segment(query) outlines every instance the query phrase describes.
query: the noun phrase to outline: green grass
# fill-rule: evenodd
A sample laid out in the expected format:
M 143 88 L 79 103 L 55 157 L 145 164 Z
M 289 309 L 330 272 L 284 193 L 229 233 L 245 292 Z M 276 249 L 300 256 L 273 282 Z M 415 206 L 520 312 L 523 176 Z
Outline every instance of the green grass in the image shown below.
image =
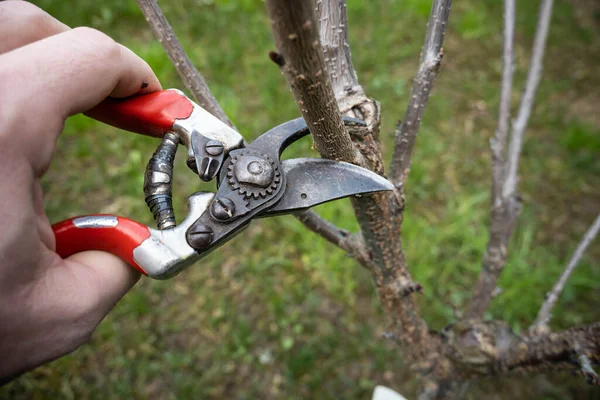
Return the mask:
M 100 326 L 89 344 L 69 356 L 27 374 L 0 390 L 0 398 L 22 399 L 53 398 L 238 398 L 368 398 L 375 384 L 387 384 L 412 397 L 415 384 L 397 351 L 379 336 L 387 328 L 367 273 L 345 254 L 309 232 L 290 216 L 258 221 L 236 239 L 171 281 L 155 282 L 144 278 Z M 424 118 L 407 187 L 407 209 L 402 238 L 412 275 L 426 288 L 419 304 L 431 328 L 437 329 L 456 319 L 455 311 L 467 304 L 487 240 L 490 163 L 488 142 L 495 129 L 501 68 L 502 2 L 455 1 L 444 49 L 444 62 Z M 495 299 L 488 317 L 506 319 L 517 331 L 527 327 L 583 233 L 600 208 L 600 128 L 593 107 L 600 81 L 596 73 L 600 42 L 592 27 L 580 23 L 569 0 L 557 0 L 543 77 L 524 146 L 520 186 L 525 204 L 511 246 L 508 266 L 500 281 L 504 294 Z M 282 76 L 266 54 L 274 47 L 262 1 L 179 0 L 161 3 L 182 42 L 229 116 L 248 139 L 299 114 Z M 143 199 L 142 184 L 145 163 L 157 144 L 153 139 L 126 134 L 78 115 L 69 120 L 60 139 L 55 161 L 44 180 L 47 213 L 53 222 L 76 214 L 104 212 L 121 214 L 152 224 Z M 354 63 L 366 92 L 381 102 L 383 110 L 382 141 L 389 158 L 395 125 L 407 102 L 429 11 L 430 0 L 386 0 L 373 7 L 369 2 L 350 1 L 348 7 Z M 133 0 L 60 2 L 40 0 L 35 2 L 70 26 L 89 25 L 103 30 L 147 60 L 166 87 L 183 87 L 159 44 L 152 37 Z M 558 328 L 598 320 L 597 295 L 600 286 L 599 251 L 593 247 L 577 269 L 555 311 L 553 325 Z M 574 398 L 585 393 L 585 384 L 578 377 L 553 385 L 554 378 L 539 377 L 534 380 L 495 384 L 494 392 L 509 398 Z M 523 87 L 539 2 L 518 2 L 514 105 Z M 209 185 L 201 185 L 178 156 L 175 183 L 176 208 L 181 218 L 187 195 Z M 357 229 L 348 201 L 341 201 L 316 208 L 324 217 L 347 229 Z M 303 140 L 285 156 L 318 156 L 310 148 L 310 140 Z

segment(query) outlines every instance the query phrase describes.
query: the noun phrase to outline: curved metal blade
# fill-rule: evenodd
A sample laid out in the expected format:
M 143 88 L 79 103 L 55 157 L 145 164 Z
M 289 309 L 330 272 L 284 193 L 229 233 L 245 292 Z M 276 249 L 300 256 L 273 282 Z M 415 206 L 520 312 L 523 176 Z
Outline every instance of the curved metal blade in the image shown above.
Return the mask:
M 260 136 L 249 145 L 248 148 L 253 148 L 265 153 L 274 158 L 278 158 L 289 145 L 310 133 L 306 123 L 303 118 L 298 118 L 279 125 L 273 128 Z M 366 126 L 365 122 L 359 119 L 343 116 L 343 121 L 346 126 Z
M 289 213 L 312 207 L 319 204 L 353 195 L 392 190 L 394 186 L 387 180 L 381 176 L 369 170 L 348 163 L 323 159 L 305 158 L 298 158 L 282 161 L 281 165 L 284 173 L 287 177 L 287 185 L 283 196 L 277 204 L 261 213 L 260 216 L 270 216 L 274 214 Z

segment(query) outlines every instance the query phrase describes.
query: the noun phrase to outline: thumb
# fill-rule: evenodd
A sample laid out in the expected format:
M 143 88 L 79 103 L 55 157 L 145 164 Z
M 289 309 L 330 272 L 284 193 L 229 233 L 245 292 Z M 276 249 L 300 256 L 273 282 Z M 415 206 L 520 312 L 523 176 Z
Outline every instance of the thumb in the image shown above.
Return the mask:
M 136 284 L 140 277 L 140 273 L 116 256 L 109 253 L 98 251 L 87 251 L 72 255 L 64 260 L 71 272 L 79 278 L 77 279 L 81 284 L 81 289 L 86 291 L 82 295 L 93 301 L 94 307 L 93 313 L 100 313 L 102 318 L 111 311 L 121 298 Z

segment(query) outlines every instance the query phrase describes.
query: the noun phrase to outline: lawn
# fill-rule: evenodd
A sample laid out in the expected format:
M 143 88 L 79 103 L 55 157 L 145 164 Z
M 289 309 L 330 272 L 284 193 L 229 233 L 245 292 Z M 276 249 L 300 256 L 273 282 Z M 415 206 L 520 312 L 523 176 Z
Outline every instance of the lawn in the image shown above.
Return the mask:
M 380 337 L 386 326 L 368 273 L 347 256 L 288 216 L 257 221 L 241 235 L 174 279 L 163 282 L 142 279 L 98 328 L 90 343 L 70 355 L 27 374 L 0 389 L 1 399 L 105 399 L 109 398 L 368 399 L 375 384 L 385 384 L 411 397 L 415 384 L 395 347 Z M 502 1 L 455 0 L 444 48 L 444 62 L 423 122 L 406 191 L 407 208 L 402 237 L 412 275 L 426 288 L 419 302 L 431 329 L 438 329 L 455 320 L 468 300 L 478 274 L 487 239 L 490 177 L 489 141 L 495 129 L 501 68 L 502 30 Z M 600 8 L 590 1 L 556 0 L 543 77 L 525 141 L 520 184 L 524 206 L 511 246 L 508 266 L 501 279 L 502 294 L 495 299 L 488 317 L 505 319 L 518 331 L 528 327 L 578 241 L 600 209 L 600 77 L 597 72 L 600 55 Z M 228 115 L 249 140 L 281 122 L 300 116 L 283 77 L 267 55 L 274 47 L 263 3 L 258 0 L 176 0 L 160 2 L 175 31 Z M 53 165 L 43 180 L 47 213 L 53 223 L 73 215 L 102 212 L 128 216 L 152 225 L 152 218 L 144 203 L 142 187 L 145 164 L 158 142 L 123 132 L 77 115 L 67 122 Z M 429 12 L 430 0 L 348 1 L 350 44 L 359 79 L 368 94 L 381 102 L 383 111 L 382 140 L 387 155 L 391 152 L 395 123 L 403 116 Z M 35 0 L 37 4 L 70 26 L 88 25 L 104 31 L 146 59 L 166 87 L 184 88 L 158 42 L 154 40 L 134 0 L 76 1 Z M 591 247 L 571 279 L 555 311 L 552 327 L 559 328 L 599 320 L 600 246 Z M 527 381 L 517 377 L 501 382 L 481 382 L 470 386 L 469 397 L 477 398 L 483 389 L 490 399 L 563 399 L 600 396 L 599 392 L 587 388 L 582 377 L 541 375 Z M 519 1 L 517 24 L 514 105 L 518 104 L 525 77 L 537 16 L 538 1 Z M 186 169 L 184 157 L 178 157 L 174 187 L 178 216 L 184 216 L 186 197 L 193 191 L 211 189 Z M 348 201 L 341 201 L 316 208 L 321 215 L 347 229 L 357 230 Z M 286 156 L 316 156 L 308 137 L 286 152 Z

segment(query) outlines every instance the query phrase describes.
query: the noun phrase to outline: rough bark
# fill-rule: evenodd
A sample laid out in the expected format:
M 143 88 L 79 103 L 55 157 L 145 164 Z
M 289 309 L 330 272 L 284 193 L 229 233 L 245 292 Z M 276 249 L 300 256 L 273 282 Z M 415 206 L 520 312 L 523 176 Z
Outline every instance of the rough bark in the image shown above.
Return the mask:
M 343 122 L 330 81 L 319 39 L 318 23 L 315 17 L 312 1 L 266 1 L 267 9 L 279 54 L 271 58 L 280 58 L 279 65 L 289 84 L 304 118 L 311 131 L 316 149 L 324 158 L 362 164 L 360 153 L 355 149 Z
M 501 359 L 497 366 L 499 372 L 512 371 L 528 372 L 533 371 L 552 371 L 578 368 L 577 357 L 582 354 L 597 364 L 600 360 L 600 322 L 589 325 L 580 327 L 574 327 L 561 332 L 542 334 L 523 337 L 523 344 L 512 348 L 505 357 Z
M 348 25 L 345 1 L 330 1 L 316 0 L 320 37 L 325 61 L 329 74 L 331 85 L 341 111 L 344 112 L 367 100 L 365 93 L 358 81 L 356 72 L 353 67 L 348 36 Z
M 445 344 L 444 351 L 455 367 L 455 379 L 466 380 L 482 377 L 497 376 L 512 372 L 525 373 L 548 371 L 572 370 L 580 367 L 578 357 L 583 356 L 595 363 L 600 362 L 600 323 L 571 328 L 561 332 L 532 334 L 521 336 L 514 334 L 509 325 L 502 321 L 465 320 L 447 327 L 442 333 L 442 340 Z

